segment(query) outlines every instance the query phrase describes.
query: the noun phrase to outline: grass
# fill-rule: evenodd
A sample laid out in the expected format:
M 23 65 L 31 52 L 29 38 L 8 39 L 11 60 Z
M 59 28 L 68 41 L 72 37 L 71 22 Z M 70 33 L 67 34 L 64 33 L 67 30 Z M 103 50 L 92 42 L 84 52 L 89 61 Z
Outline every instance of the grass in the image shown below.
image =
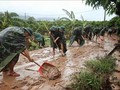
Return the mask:
M 96 75 L 95 75 L 90 72 L 84 71 L 86 72 L 82 72 L 74 76 L 73 83 L 71 85 L 73 90 L 100 90 L 100 87 L 101 83 L 100 78 L 97 78 Z
M 95 60 L 87 61 L 85 65 L 87 68 L 91 69 L 91 71 L 93 71 L 95 73 L 104 74 L 111 73 L 115 68 L 115 63 L 116 59 L 112 57 L 101 57 L 103 58 L 98 58 Z
M 38 50 L 39 49 L 43 47 L 41 47 L 36 43 L 33 41 L 30 43 L 30 48 L 29 49 L 30 51 L 34 50 Z M 49 47 L 50 45 L 50 40 L 49 36 L 44 36 L 45 43 L 45 47 Z
M 44 36 L 45 40 L 45 46 L 48 47 L 50 46 L 50 37 L 48 36 Z
M 85 63 L 86 68 L 87 69 L 83 71 L 78 74 L 76 74 L 72 77 L 72 81 L 73 81 L 69 86 L 74 90 L 102 90 L 100 89 L 105 90 L 111 90 L 110 84 L 109 81 L 109 77 L 110 75 L 113 71 L 115 67 L 115 65 L 116 59 L 112 57 L 104 57 L 100 58 L 96 58 L 95 60 L 90 60 Z
M 29 50 L 32 51 L 32 50 L 36 50 L 40 48 L 38 44 L 32 41 L 31 41 Z

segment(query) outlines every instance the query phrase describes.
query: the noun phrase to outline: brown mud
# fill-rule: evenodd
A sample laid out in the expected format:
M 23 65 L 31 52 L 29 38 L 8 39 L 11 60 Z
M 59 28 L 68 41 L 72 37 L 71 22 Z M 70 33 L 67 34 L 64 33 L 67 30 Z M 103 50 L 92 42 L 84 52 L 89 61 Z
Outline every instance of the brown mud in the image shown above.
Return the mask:
M 105 38 L 105 40 L 102 48 L 101 46 L 100 48 L 99 44 L 93 42 L 89 42 L 83 46 L 81 47 L 78 46 L 76 42 L 75 41 L 71 47 L 68 47 L 68 52 L 67 50 L 66 56 L 62 57 L 58 50 L 56 50 L 56 54 L 53 58 L 52 54 L 52 50 L 50 47 L 41 49 L 39 50 L 35 50 L 30 52 L 31 57 L 34 58 L 35 61 L 41 65 L 42 65 L 43 62 L 48 62 L 54 65 L 58 68 L 61 73 L 61 77 L 55 80 L 50 80 L 46 78 L 41 77 L 40 73 L 38 71 L 39 67 L 32 62 L 29 62 L 24 56 L 20 55 L 20 59 L 15 68 L 15 71 L 19 73 L 20 73 L 20 77 L 15 77 L 7 76 L 7 74 L 5 73 L 0 73 L 0 90 L 67 90 L 66 87 L 70 82 L 70 78 L 72 74 L 79 72 L 85 68 L 84 64 L 85 62 L 85 61 L 93 59 L 97 57 L 101 57 L 106 55 L 114 48 L 114 44 L 118 41 L 117 40 L 113 40 L 109 38 Z M 119 67 L 117 67 L 117 70 L 119 71 L 120 69 L 120 65 L 119 59 L 120 61 L 120 55 L 118 51 L 117 51 L 112 55 L 115 55 L 117 57 L 118 61 L 117 63 Z M 112 76 L 117 77 L 117 80 L 120 80 L 120 72 L 116 72 L 114 72 Z M 120 87 L 114 85 L 113 88 L 113 90 L 119 90 L 120 88 Z

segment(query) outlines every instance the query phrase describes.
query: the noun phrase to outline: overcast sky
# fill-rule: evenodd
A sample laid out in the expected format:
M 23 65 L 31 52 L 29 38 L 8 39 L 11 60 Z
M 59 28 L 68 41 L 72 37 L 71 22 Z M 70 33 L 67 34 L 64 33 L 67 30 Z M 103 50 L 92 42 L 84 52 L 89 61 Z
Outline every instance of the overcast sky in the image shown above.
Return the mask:
M 80 19 L 81 21 L 81 15 L 83 16 L 85 20 L 93 21 L 96 20 L 94 21 L 98 20 L 96 21 L 102 21 L 104 16 L 104 10 L 103 10 L 101 6 L 101 8 L 97 10 L 93 10 L 93 8 L 89 6 L 86 6 L 82 0 L 75 0 L 77 1 L 73 0 L 17 0 L 19 1 L 11 0 L 0 0 L 0 12 L 4 12 L 8 10 L 10 12 L 15 12 L 19 14 L 19 15 L 23 15 L 24 16 L 26 12 L 26 15 L 32 16 L 36 18 L 43 17 L 54 17 L 52 18 L 65 17 L 63 16 L 67 17 L 67 16 L 63 10 L 61 9 L 65 9 L 69 11 L 73 11 L 76 17 L 76 19 Z M 111 15 L 113 16 L 107 16 L 106 19 L 109 20 L 116 15 Z

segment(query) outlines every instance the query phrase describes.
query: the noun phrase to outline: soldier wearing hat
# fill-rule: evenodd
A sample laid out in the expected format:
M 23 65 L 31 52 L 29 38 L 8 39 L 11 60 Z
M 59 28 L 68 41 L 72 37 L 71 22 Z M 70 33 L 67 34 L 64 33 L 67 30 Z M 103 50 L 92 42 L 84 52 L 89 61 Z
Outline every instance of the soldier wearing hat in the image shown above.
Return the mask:
M 20 53 L 22 53 L 26 58 L 27 56 L 28 60 L 32 62 L 34 60 L 30 57 L 29 52 L 27 48 L 27 42 L 28 44 L 27 40 L 30 39 L 33 33 L 31 29 L 29 28 L 13 27 L 9 27 L 5 29 L 0 32 L 0 71 L 7 72 L 7 75 L 16 77 L 21 75 L 17 73 L 14 70 L 14 68 L 19 58 Z
M 45 45 L 45 43 L 44 36 L 37 32 L 34 32 L 34 41 L 38 43 L 40 47 L 44 47 Z
M 71 35 L 69 46 L 71 46 L 72 45 L 74 41 L 78 41 L 77 42 L 79 45 L 80 46 L 84 45 L 85 41 L 83 37 L 82 27 L 77 27 L 73 30 L 72 35 L 72 37 Z
M 50 35 L 50 42 L 51 46 L 53 49 L 53 55 L 55 55 L 55 49 L 58 48 L 60 49 L 60 35 L 59 30 L 57 26 L 52 26 L 50 29 L 49 33 Z
M 60 26 L 59 29 L 60 34 L 61 38 L 60 37 L 61 47 L 63 55 L 66 55 L 67 48 L 66 44 L 65 31 L 65 27 L 64 26 Z

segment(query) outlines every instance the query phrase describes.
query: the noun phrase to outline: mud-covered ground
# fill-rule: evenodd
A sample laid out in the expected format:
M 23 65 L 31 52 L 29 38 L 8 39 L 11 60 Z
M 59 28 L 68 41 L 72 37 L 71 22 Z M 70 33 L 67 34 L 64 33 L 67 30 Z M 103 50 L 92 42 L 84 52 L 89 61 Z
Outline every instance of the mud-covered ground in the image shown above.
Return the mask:
M 29 62 L 24 56 L 20 55 L 20 59 L 15 68 L 15 71 L 19 73 L 20 73 L 20 77 L 15 77 L 7 76 L 7 74 L 5 73 L 0 73 L 0 90 L 66 90 L 66 88 L 65 87 L 70 83 L 71 79 L 71 75 L 75 73 L 79 72 L 85 68 L 84 66 L 84 62 L 88 60 L 95 59 L 93 58 L 104 56 L 108 54 L 114 47 L 114 44 L 118 41 L 106 37 L 104 43 L 103 47 L 100 47 L 98 43 L 92 42 L 87 42 L 84 46 L 80 47 L 79 47 L 75 41 L 72 47 L 67 47 L 68 49 L 66 56 L 62 57 L 58 50 L 56 50 L 56 54 L 53 58 L 52 54 L 52 50 L 50 47 L 41 49 L 39 50 L 35 50 L 30 52 L 31 57 L 34 58 L 35 61 L 41 65 L 44 62 L 48 62 L 54 65 L 58 68 L 61 73 L 61 77 L 55 80 L 50 80 L 46 78 L 41 77 L 40 73 L 38 72 L 39 66 L 38 66 L 32 62 Z M 115 55 L 118 59 L 117 64 L 119 67 L 117 67 L 117 69 L 119 72 L 120 68 L 120 54 L 117 50 L 113 55 Z M 118 79 L 120 80 L 120 73 L 118 72 L 114 72 L 114 76 L 119 78 Z M 117 87 L 112 90 L 120 90 L 120 88 L 118 87 Z M 116 38 L 117 40 L 117 37 Z

